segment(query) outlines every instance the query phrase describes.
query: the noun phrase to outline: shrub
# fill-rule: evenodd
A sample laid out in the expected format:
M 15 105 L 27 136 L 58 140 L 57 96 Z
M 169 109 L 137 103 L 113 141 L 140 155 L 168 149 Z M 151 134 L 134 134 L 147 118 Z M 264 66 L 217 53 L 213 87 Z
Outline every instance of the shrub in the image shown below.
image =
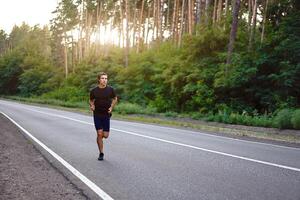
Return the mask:
M 63 101 L 68 102 L 88 102 L 89 97 L 89 93 L 85 91 L 82 89 L 74 87 L 66 86 L 67 87 L 62 87 L 48 93 L 43 94 L 41 97 L 43 99 L 54 99 Z
M 167 117 L 176 118 L 178 115 L 178 113 L 170 111 L 168 111 L 164 113 L 164 116 Z
M 203 118 L 204 116 L 202 113 L 198 112 L 191 112 L 193 113 L 189 113 L 188 116 L 189 116 L 193 119 L 198 119 L 198 120 Z
M 151 114 L 155 113 L 155 110 L 151 108 L 144 108 L 141 106 L 137 104 L 127 103 L 120 103 L 115 107 L 115 111 L 118 113 L 123 114 Z
M 300 109 L 296 109 L 298 110 L 295 110 L 293 114 L 292 113 L 291 122 L 294 129 L 300 129 Z
M 292 128 L 291 119 L 292 113 L 290 109 L 283 109 L 281 110 L 277 113 L 277 114 L 274 119 L 274 126 L 278 128 L 283 129 Z

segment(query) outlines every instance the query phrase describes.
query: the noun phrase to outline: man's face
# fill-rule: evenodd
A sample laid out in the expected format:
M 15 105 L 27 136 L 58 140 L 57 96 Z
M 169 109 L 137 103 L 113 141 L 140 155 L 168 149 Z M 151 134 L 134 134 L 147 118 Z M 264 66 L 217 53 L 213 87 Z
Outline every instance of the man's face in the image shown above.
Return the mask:
M 100 85 L 105 86 L 107 85 L 107 75 L 101 75 L 100 80 L 99 81 Z

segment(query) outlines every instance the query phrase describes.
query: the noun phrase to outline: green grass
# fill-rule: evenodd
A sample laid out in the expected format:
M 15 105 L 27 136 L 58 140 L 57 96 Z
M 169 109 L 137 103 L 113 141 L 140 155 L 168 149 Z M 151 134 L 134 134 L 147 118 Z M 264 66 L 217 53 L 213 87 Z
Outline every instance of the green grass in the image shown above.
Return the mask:
M 275 134 L 270 132 L 252 131 L 251 129 L 247 130 L 235 128 L 222 127 L 222 125 L 217 125 L 205 122 L 204 120 L 192 120 L 192 118 L 203 119 L 207 121 L 211 121 L 234 124 L 241 124 L 250 126 L 252 124 L 268 126 L 269 127 L 272 121 L 268 116 L 256 116 L 252 117 L 248 115 L 241 115 L 237 114 L 223 115 L 222 114 L 205 116 L 201 114 L 192 113 L 188 114 L 180 114 L 172 112 L 163 113 L 157 114 L 154 109 L 140 106 L 135 104 L 127 103 L 119 103 L 115 108 L 113 116 L 115 119 L 157 124 L 169 126 L 189 128 L 205 131 L 239 136 L 244 136 L 281 141 L 300 143 L 300 136 L 280 134 Z M 89 107 L 87 102 L 67 102 L 59 100 L 51 99 L 27 98 L 11 96 L 4 98 L 33 104 L 43 104 L 52 107 L 56 107 L 58 108 L 81 112 L 87 114 L 91 114 Z
M 120 114 L 124 114 L 122 115 L 129 114 L 144 114 L 148 115 L 155 114 L 156 110 L 152 108 L 148 107 L 143 107 L 139 105 L 130 103 L 118 103 L 115 108 L 114 111 Z

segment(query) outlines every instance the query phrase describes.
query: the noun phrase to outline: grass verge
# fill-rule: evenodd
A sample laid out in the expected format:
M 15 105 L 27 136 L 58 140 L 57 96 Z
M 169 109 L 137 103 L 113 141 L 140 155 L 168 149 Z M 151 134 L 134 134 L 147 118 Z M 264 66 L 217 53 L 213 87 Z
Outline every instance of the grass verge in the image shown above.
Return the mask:
M 209 133 L 220 134 L 227 136 L 241 137 L 245 137 L 275 141 L 293 143 L 300 144 L 300 131 L 296 130 L 282 130 L 271 128 L 263 128 L 247 126 L 237 125 L 231 125 L 219 123 L 212 123 L 206 122 L 199 120 L 185 119 L 173 117 L 166 117 L 166 115 L 156 115 L 152 113 L 148 115 L 142 114 L 137 115 L 135 114 L 122 114 L 122 112 L 113 113 L 113 119 L 155 124 L 182 128 L 186 128 L 200 131 L 204 131 Z M 89 110 L 88 104 L 83 102 L 77 103 L 79 102 L 72 103 L 55 100 L 32 98 L 26 98 L 13 96 L 9 96 L 4 98 L 20 102 L 37 105 L 44 105 L 48 107 L 56 108 L 65 110 L 78 112 L 86 114 L 92 114 Z

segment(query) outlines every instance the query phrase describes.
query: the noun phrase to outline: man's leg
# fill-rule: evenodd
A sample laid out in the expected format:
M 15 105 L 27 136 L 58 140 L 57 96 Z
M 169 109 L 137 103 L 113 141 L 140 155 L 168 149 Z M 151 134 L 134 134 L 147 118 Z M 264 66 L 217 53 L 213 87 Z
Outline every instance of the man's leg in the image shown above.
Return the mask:
M 109 131 L 103 131 L 103 138 L 107 139 L 109 136 Z
M 103 150 L 104 145 L 103 142 L 103 138 L 105 138 L 105 139 L 109 137 L 109 132 L 110 122 L 109 118 L 103 118 L 105 119 L 101 119 L 101 123 L 103 127 L 104 128 L 99 131 L 99 132 L 97 131 L 98 136 L 97 137 L 97 141 L 99 148 L 100 154 L 98 160 L 103 160 L 104 155 Z
M 97 143 L 98 145 L 99 153 L 103 153 L 103 138 L 104 134 L 102 129 L 98 130 L 97 131 Z

